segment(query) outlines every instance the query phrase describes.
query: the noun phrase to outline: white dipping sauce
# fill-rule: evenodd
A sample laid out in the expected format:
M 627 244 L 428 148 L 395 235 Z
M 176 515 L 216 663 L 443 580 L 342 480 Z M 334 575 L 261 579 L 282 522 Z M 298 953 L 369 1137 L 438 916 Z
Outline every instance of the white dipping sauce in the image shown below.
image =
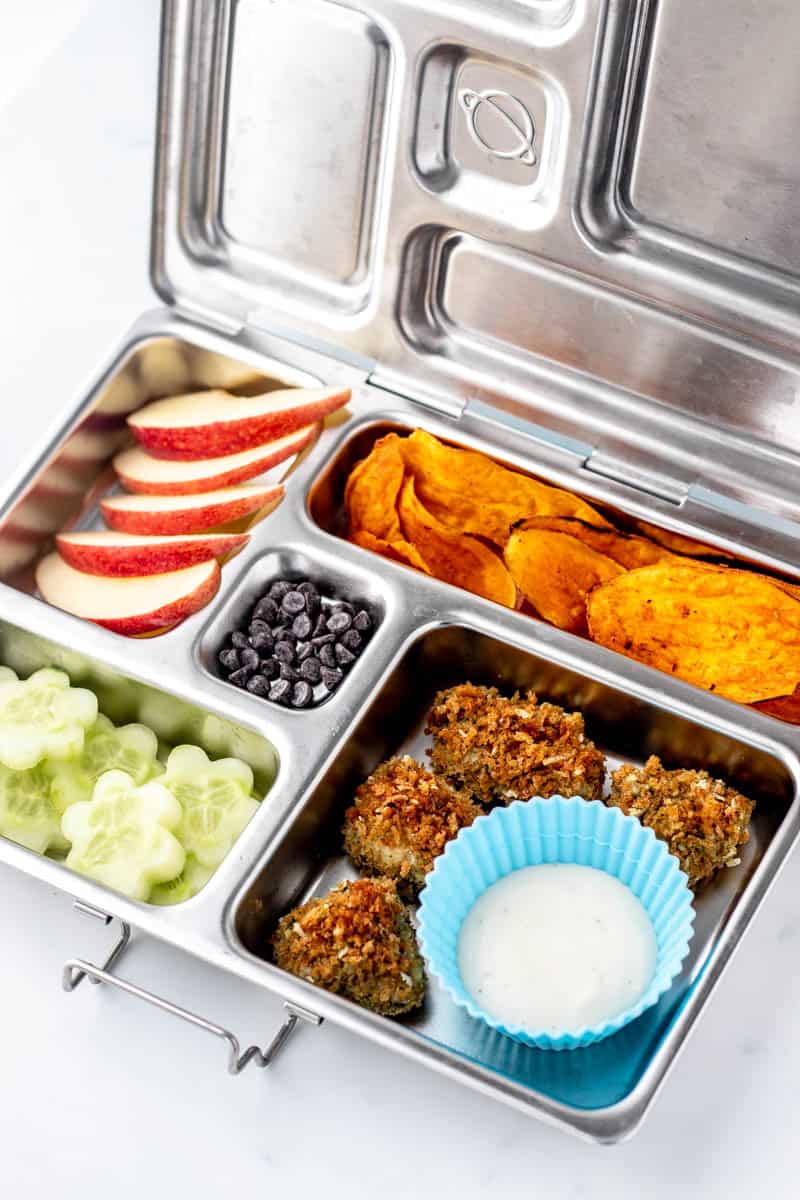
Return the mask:
M 516 870 L 493 885 L 479 897 L 463 923 L 458 950 L 460 973 L 466 989 L 485 1012 L 501 1022 L 554 1035 L 605 1022 L 623 1012 L 643 994 L 653 977 L 656 959 L 656 940 L 653 926 L 641 902 L 621 881 L 598 869 L 570 864 L 544 864 Z

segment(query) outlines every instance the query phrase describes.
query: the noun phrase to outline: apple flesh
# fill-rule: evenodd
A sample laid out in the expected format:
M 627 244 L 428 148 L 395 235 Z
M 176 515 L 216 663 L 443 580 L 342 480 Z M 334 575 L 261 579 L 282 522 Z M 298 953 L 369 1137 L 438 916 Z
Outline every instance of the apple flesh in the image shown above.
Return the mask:
M 220 567 L 215 559 L 180 570 L 154 575 L 124 578 L 107 578 L 78 571 L 63 560 L 58 553 L 52 553 L 40 561 L 36 571 L 36 582 L 43 599 L 56 607 L 118 633 L 130 636 L 146 636 L 173 626 L 199 610 L 215 596 L 220 582 Z
M 206 492 L 244 482 L 257 476 L 300 452 L 315 436 L 319 428 L 318 424 L 311 424 L 285 436 L 241 452 L 213 458 L 190 461 L 170 460 L 153 456 L 139 446 L 124 450 L 113 459 L 113 466 L 122 485 L 131 493 L 156 495 L 189 495 Z
M 284 490 L 281 485 L 242 485 L 210 492 L 186 496 L 116 495 L 102 499 L 100 506 L 103 516 L 110 528 L 119 532 L 143 535 L 174 535 L 200 532 L 217 528 L 250 517 L 250 523 L 264 515 L 282 498 Z
M 153 455 L 167 459 L 188 460 L 231 455 L 285 436 L 322 419 L 348 402 L 351 392 L 348 388 L 289 389 L 274 390 L 254 397 L 237 397 L 218 389 L 169 397 L 146 405 L 128 418 L 128 425 L 140 444 Z
M 195 534 L 169 537 L 136 535 L 104 530 L 72 533 L 66 532 L 56 536 L 56 546 L 63 560 L 75 569 L 85 573 L 113 578 L 158 574 L 178 570 L 214 559 L 221 562 L 229 558 L 250 541 L 248 534 Z

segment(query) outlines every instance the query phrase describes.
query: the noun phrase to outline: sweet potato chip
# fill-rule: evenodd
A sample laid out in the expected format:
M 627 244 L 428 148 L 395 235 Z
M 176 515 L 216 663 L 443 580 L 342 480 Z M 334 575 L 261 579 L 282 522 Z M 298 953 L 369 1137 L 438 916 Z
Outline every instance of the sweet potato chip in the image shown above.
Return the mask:
M 543 516 L 531 518 L 516 525 L 513 532 L 532 530 L 547 530 L 564 533 L 580 541 L 600 554 L 611 559 L 626 569 L 633 569 L 674 557 L 671 551 L 644 538 L 608 527 L 601 528 L 575 518 Z
M 505 561 L 518 588 L 543 618 L 560 628 L 576 634 L 587 633 L 586 598 L 592 588 L 615 577 L 623 570 L 616 562 L 569 534 L 553 530 L 526 527 L 527 522 L 514 529 L 505 549 Z
M 789 695 L 753 703 L 752 707 L 771 716 L 792 724 L 800 725 L 800 689 Z
M 674 559 L 625 573 L 595 589 L 588 597 L 587 607 L 590 636 L 597 642 L 637 660 L 733 700 L 748 703 L 790 695 L 800 681 L 800 601 L 758 574 L 682 559 Z
M 432 574 L 431 570 L 415 546 L 406 541 L 400 536 L 390 541 L 377 537 L 366 530 L 357 530 L 350 535 L 350 540 L 361 547 L 379 554 L 391 560 L 411 566 L 428 575 Z
M 404 483 L 400 497 L 399 512 L 402 529 L 405 536 L 417 549 L 436 577 L 513 609 L 516 602 L 516 589 L 510 574 L 497 554 L 477 539 L 454 531 L 445 526 L 423 506 L 416 495 L 414 481 L 410 476 Z
M 649 523 L 638 519 L 634 524 L 641 534 L 678 555 L 696 558 L 714 558 L 734 560 L 735 556 L 726 551 L 678 533 L 671 532 Z
M 577 496 L 501 466 L 482 453 L 448 447 L 424 431 L 417 430 L 399 443 L 407 470 L 414 478 L 417 496 L 431 514 L 442 524 L 460 532 L 477 534 L 501 546 L 507 541 L 511 526 L 521 519 L 535 515 L 575 516 L 601 527 L 608 524 L 596 510 Z
M 347 480 L 344 499 L 351 532 L 365 531 L 385 541 L 402 540 L 397 510 L 398 499 L 405 473 L 404 461 L 399 448 L 402 440 L 395 434 L 389 434 L 375 443 L 369 455 L 354 467 Z

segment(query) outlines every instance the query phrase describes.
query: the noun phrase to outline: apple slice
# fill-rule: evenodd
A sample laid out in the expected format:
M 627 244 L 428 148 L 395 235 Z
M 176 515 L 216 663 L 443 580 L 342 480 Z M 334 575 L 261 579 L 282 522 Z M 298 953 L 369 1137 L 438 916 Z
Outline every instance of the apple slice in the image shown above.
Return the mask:
M 206 492 L 246 481 L 284 461 L 304 448 L 318 432 L 319 424 L 312 424 L 286 436 L 238 453 L 214 458 L 189 461 L 178 461 L 154 457 L 138 446 L 123 451 L 114 458 L 113 465 L 122 485 L 131 492 L 155 495 L 188 495 Z
M 56 545 L 62 558 L 77 570 L 110 578 L 161 574 L 205 562 L 212 558 L 223 561 L 239 550 L 251 539 L 244 533 L 218 534 L 210 533 L 173 536 L 146 536 L 107 531 L 89 531 L 85 532 L 66 532 L 56 535 Z
M 102 500 L 100 506 L 103 516 L 110 527 L 119 532 L 148 535 L 168 535 L 203 532 L 245 518 L 265 515 L 282 497 L 285 489 L 280 485 L 243 485 L 189 496 L 115 495 Z
M 127 418 L 128 423 L 139 443 L 158 457 L 183 460 L 205 458 L 234 454 L 271 440 L 281 438 L 323 418 L 348 402 L 351 392 L 348 388 L 289 389 L 274 390 L 254 397 L 237 397 L 218 389 L 169 397 L 149 404 Z
M 177 571 L 154 575 L 111 579 L 78 571 L 63 560 L 58 553 L 51 553 L 41 560 L 36 571 L 36 583 L 43 598 L 52 605 L 116 632 L 131 636 L 146 635 L 173 625 L 196 612 L 211 600 L 218 590 L 220 579 L 220 567 L 215 559 Z

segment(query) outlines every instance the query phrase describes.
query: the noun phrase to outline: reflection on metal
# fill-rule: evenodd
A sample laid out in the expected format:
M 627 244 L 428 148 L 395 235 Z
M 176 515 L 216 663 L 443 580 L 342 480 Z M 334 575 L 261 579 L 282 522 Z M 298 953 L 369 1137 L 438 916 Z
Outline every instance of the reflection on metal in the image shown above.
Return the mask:
M 533 167 L 537 161 L 535 146 L 535 126 L 530 113 L 522 101 L 507 92 L 489 89 L 478 92 L 471 89 L 463 89 L 458 97 L 465 112 L 469 133 L 473 139 L 483 150 L 497 158 L 515 160 Z

